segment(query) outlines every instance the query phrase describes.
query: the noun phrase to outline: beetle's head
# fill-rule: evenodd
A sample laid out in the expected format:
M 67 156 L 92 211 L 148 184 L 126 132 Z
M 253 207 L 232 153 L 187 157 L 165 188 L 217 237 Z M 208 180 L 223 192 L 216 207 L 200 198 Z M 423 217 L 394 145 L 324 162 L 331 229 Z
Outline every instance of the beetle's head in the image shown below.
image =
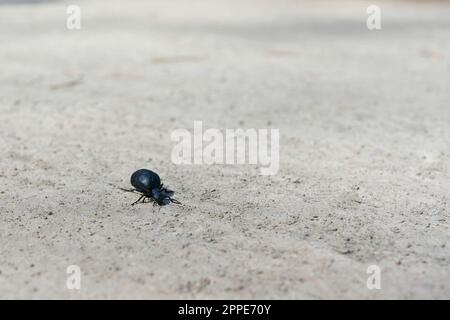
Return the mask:
M 175 194 L 173 192 L 164 188 L 156 188 L 152 190 L 152 197 L 157 203 L 157 204 L 161 206 L 169 204 L 172 202 L 171 195 Z

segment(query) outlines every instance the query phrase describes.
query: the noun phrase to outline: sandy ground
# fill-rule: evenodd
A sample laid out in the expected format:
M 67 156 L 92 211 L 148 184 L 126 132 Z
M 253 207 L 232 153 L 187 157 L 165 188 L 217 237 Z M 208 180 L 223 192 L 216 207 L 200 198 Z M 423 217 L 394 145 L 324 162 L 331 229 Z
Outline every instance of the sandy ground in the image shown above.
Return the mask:
M 379 2 L 382 10 L 382 31 L 367 31 L 366 24 L 368 2 L 230 1 L 133 1 L 79 0 L 82 11 L 82 30 L 66 30 L 66 2 L 17 1 L 0 1 L 0 298 L 371 298 L 450 298 L 450 200 L 449 196 L 450 96 L 450 2 Z M 276 128 L 280 130 L 280 170 L 276 176 L 259 176 L 257 166 L 176 165 L 171 162 L 171 132 L 178 128 L 193 129 L 193 120 L 202 120 L 205 126 L 215 128 Z M 155 208 L 149 204 L 130 207 L 136 197 L 112 186 L 129 187 L 129 175 L 141 166 L 157 171 L 184 204 Z M 366 270 L 371 264 L 381 267 L 381 290 L 368 290 Z M 67 290 L 68 265 L 81 267 L 81 290 Z

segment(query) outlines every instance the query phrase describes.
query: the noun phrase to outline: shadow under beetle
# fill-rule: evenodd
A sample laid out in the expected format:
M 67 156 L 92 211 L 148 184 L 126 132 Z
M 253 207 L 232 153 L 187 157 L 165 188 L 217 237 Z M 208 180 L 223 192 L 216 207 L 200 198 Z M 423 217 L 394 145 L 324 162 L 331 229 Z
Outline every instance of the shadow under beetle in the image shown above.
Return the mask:
M 159 176 L 154 172 L 150 170 L 144 169 L 140 169 L 133 173 L 130 180 L 131 184 L 135 189 L 127 189 L 119 188 L 123 191 L 137 193 L 141 195 L 139 199 L 132 204 L 132 206 L 140 202 L 145 203 L 145 199 L 150 199 L 153 203 L 161 206 L 166 205 L 171 203 L 180 204 L 180 202 L 172 198 L 175 192 L 164 187 Z

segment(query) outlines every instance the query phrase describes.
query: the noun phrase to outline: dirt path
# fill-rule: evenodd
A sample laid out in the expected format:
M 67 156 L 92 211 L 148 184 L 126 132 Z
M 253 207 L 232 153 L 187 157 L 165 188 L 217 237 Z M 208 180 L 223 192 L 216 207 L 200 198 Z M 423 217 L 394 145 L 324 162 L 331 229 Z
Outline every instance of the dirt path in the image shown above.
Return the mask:
M 82 9 L 82 29 L 77 31 L 66 30 L 66 2 L 55 1 L 36 4 L 0 5 L 0 298 L 450 298 L 449 186 L 450 9 L 446 2 L 426 5 L 406 2 L 382 2 L 382 31 L 368 31 L 365 24 L 367 3 L 272 1 L 179 1 L 171 2 L 127 1 L 127 8 L 115 1 L 76 1 Z M 259 176 L 257 166 L 181 166 L 171 163 L 171 132 L 178 128 L 192 129 L 194 120 L 201 120 L 207 128 L 275 128 L 280 130 L 280 168 L 277 176 Z M 143 166 L 157 171 L 185 205 L 154 208 L 150 205 L 129 206 L 136 198 L 110 185 L 128 187 L 130 173 Z M 67 266 L 76 264 L 81 270 L 81 290 L 67 290 Z M 366 270 L 371 264 L 381 267 L 381 290 L 368 290 Z

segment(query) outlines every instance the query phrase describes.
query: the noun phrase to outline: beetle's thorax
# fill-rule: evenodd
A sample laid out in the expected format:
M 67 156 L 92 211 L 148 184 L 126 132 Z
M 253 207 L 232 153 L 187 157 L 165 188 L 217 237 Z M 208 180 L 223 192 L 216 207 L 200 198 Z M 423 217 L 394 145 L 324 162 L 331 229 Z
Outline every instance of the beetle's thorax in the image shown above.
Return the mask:
M 158 200 L 161 194 L 161 190 L 159 188 L 155 188 L 153 189 L 152 189 L 151 193 L 153 198 L 156 200 Z

